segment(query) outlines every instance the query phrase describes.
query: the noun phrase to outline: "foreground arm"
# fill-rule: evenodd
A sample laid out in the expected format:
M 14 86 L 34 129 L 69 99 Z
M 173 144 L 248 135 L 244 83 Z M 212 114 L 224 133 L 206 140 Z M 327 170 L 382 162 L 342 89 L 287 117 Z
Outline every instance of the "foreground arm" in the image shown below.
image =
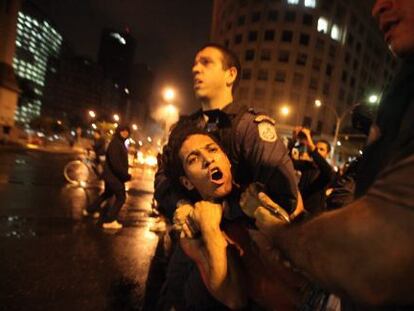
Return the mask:
M 414 287 L 414 199 L 414 155 L 386 169 L 367 194 L 359 200 L 339 210 L 325 213 L 305 223 L 287 227 L 283 225 L 262 208 L 257 209 L 255 215 L 259 229 L 269 236 L 282 251 L 294 264 L 327 289 L 365 304 L 376 305 L 388 305 L 393 304 L 402 305 L 414 303 L 414 299 L 411 292 Z
M 246 305 L 247 301 L 246 295 L 244 292 L 243 282 L 241 279 L 241 271 L 239 270 L 235 254 L 228 248 L 228 244 L 219 226 L 221 218 L 222 209 L 221 205 L 207 202 L 200 202 L 195 205 L 193 218 L 195 222 L 200 229 L 202 237 L 196 240 L 192 239 L 182 238 L 180 242 L 183 249 L 189 257 L 195 261 L 200 271 L 203 280 L 210 293 L 217 299 L 231 308 L 239 309 Z

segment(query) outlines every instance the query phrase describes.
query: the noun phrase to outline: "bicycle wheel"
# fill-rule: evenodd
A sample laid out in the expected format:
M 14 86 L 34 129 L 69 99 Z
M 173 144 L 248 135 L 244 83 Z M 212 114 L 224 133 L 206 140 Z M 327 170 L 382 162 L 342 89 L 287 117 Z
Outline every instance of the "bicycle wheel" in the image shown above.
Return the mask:
M 64 175 L 67 181 L 73 184 L 78 184 L 82 182 L 87 182 L 90 174 L 89 169 L 86 164 L 79 160 L 75 160 L 66 164 L 65 168 L 64 169 Z

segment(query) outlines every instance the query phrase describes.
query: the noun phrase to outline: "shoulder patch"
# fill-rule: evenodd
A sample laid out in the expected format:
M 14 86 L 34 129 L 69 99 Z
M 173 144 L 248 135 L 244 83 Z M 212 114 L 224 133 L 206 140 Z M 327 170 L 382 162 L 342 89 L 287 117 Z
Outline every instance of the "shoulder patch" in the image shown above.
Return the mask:
M 264 141 L 269 142 L 274 142 L 277 140 L 277 136 L 276 131 L 274 124 L 270 124 L 272 123 L 266 121 L 258 123 L 258 130 L 260 138 Z
M 276 123 L 275 120 L 270 117 L 266 115 L 260 115 L 255 118 L 254 122 L 259 123 L 263 122 L 264 121 L 271 123 L 273 125 L 277 124 Z

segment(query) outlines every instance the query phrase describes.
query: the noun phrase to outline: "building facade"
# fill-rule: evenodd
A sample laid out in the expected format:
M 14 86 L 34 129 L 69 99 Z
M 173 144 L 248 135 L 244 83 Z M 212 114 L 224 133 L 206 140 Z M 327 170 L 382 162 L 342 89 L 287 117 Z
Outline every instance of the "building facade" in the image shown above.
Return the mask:
M 0 36 L 1 40 L 0 49 L 0 127 L 0 139 L 2 139 L 3 134 L 8 134 L 11 128 L 14 124 L 14 118 L 17 106 L 19 90 L 12 64 L 15 51 L 16 29 L 16 23 L 18 11 L 20 7 L 20 1 L 16 0 L 11 1 L 0 1 Z
M 55 71 L 48 70 L 47 74 L 42 111 L 42 115 L 48 116 L 62 120 L 80 119 L 81 120 L 88 118 L 87 114 L 89 110 L 100 111 L 104 81 L 102 68 L 95 62 L 85 57 L 71 56 L 73 57 L 65 57 L 58 59 L 51 59 L 49 66 L 56 69 Z
M 227 46 L 238 54 L 242 65 L 241 82 L 236 95 L 239 101 L 263 109 L 277 120 L 278 125 L 289 127 L 297 125 L 307 126 L 317 132 L 332 135 L 337 121 L 334 111 L 339 115 L 348 110 L 358 102 L 363 101 L 372 94 L 379 96 L 394 74 L 397 66 L 384 43 L 370 14 L 370 9 L 373 1 L 341 0 L 214 0 L 211 39 Z M 315 100 L 319 100 L 320 108 L 316 107 Z
M 16 52 L 13 61 L 13 67 L 15 71 L 21 91 L 17 112 L 15 116 L 15 120 L 20 123 L 25 124 L 29 123 L 33 118 L 40 116 L 44 91 L 48 63 L 50 63 L 50 58 L 58 58 L 62 43 L 62 36 L 42 12 L 29 1 L 24 1 L 21 9 L 18 14 L 17 21 Z M 49 68 L 52 71 L 57 69 Z
M 107 28 L 102 31 L 100 45 L 98 55 L 98 62 L 103 69 L 105 79 L 111 83 L 106 86 L 105 94 L 102 99 L 102 105 L 108 109 L 116 110 L 125 117 L 128 112 L 128 107 L 130 100 L 131 76 L 131 72 L 134 61 L 136 41 L 129 32 L 129 30 L 123 31 L 119 31 Z

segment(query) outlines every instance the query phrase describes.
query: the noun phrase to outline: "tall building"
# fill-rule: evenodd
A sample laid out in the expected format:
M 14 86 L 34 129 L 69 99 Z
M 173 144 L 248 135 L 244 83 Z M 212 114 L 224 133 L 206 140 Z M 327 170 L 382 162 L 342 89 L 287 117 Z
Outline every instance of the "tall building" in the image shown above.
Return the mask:
M 139 124 L 144 125 L 150 117 L 149 104 L 151 93 L 152 95 L 153 87 L 154 75 L 151 69 L 145 64 L 140 63 L 136 64 L 132 67 L 130 83 L 131 87 L 131 103 L 129 113 L 130 118 Z
M 100 109 L 102 92 L 104 81 L 102 68 L 90 59 L 83 57 L 71 56 L 73 57 L 65 57 L 58 59 L 51 59 L 47 65 L 55 70 L 48 70 L 44 92 L 44 98 L 42 110 L 42 115 L 45 115 L 56 118 L 69 121 L 73 118 L 78 119 L 82 119 L 86 118 L 88 110 L 96 110 Z
M 364 101 L 369 94 L 380 94 L 395 72 L 396 65 L 382 39 L 373 20 L 370 16 L 370 9 L 373 1 L 343 0 L 214 0 L 211 39 L 229 47 L 238 54 L 242 64 L 241 81 L 236 97 L 241 102 L 264 109 L 277 120 L 278 124 L 291 126 L 298 125 L 307 126 L 318 132 L 332 135 L 337 121 L 334 110 L 340 115 L 359 101 Z M 315 100 L 320 100 L 321 108 L 315 107 Z
M 105 106 L 118 108 L 125 111 L 128 98 L 130 86 L 131 69 L 134 63 L 134 57 L 135 53 L 136 41 L 129 32 L 128 30 L 122 32 L 111 29 L 104 29 L 102 33 L 98 56 L 98 62 L 103 68 L 105 78 L 110 80 L 118 91 L 119 92 L 118 101 L 115 103 L 113 96 L 110 100 L 106 100 Z
M 1 40 L 0 49 L 0 127 L 1 125 L 0 138 L 5 134 L 9 134 L 10 129 L 14 124 L 14 119 L 17 103 L 19 90 L 14 72 L 12 66 L 13 57 L 15 52 L 16 25 L 17 15 L 20 5 L 20 1 L 16 0 L 11 1 L 0 1 L 0 36 Z
M 62 42 L 62 37 L 56 29 L 43 13 L 30 1 L 24 1 L 21 9 L 18 14 L 17 23 L 16 51 L 13 63 L 13 67 L 18 78 L 19 85 L 22 92 L 19 101 L 18 109 L 15 117 L 16 121 L 23 123 L 28 123 L 32 119 L 40 115 L 48 63 L 51 58 L 58 58 Z M 55 70 L 53 67 L 49 70 Z

